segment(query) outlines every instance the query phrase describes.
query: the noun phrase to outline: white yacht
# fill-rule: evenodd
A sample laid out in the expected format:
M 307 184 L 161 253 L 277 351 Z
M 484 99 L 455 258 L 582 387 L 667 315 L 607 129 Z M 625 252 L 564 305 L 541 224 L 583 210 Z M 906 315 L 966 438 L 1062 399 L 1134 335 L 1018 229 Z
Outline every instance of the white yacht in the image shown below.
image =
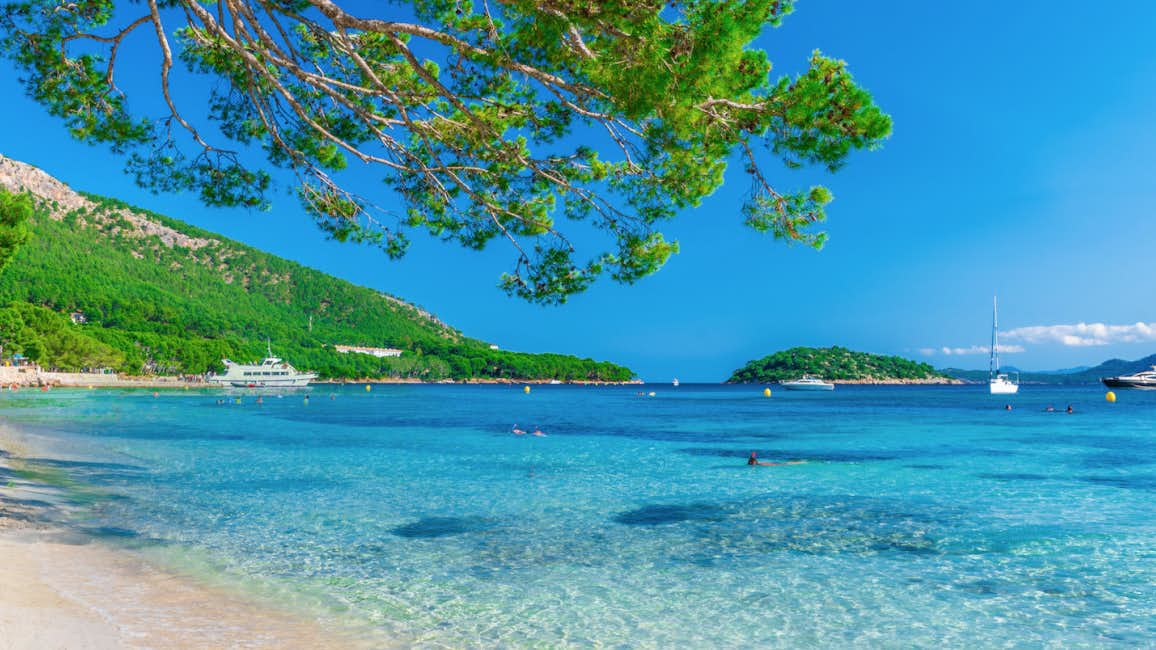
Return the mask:
M 796 380 L 786 381 L 781 381 L 780 384 L 784 389 L 806 391 L 829 391 L 834 390 L 835 384 L 823 381 L 820 377 L 805 375 L 801 378 Z
M 1107 387 L 1116 388 L 1133 388 L 1145 390 L 1156 390 L 1156 366 L 1152 366 L 1152 370 L 1145 370 L 1129 375 L 1124 375 L 1102 378 L 1101 380 Z
M 990 394 L 1017 394 L 1019 387 L 1018 374 L 1017 372 L 1014 379 L 1007 373 L 1000 373 L 998 350 L 998 314 L 996 297 L 993 297 L 993 321 L 991 351 L 991 356 L 989 366 L 989 384 Z
M 243 364 L 224 359 L 225 373 L 207 376 L 206 380 L 210 383 L 226 386 L 246 388 L 286 388 L 307 386 L 309 382 L 317 377 L 316 373 L 298 371 L 292 366 L 281 359 L 273 356 L 270 347 L 267 356 L 259 363 Z

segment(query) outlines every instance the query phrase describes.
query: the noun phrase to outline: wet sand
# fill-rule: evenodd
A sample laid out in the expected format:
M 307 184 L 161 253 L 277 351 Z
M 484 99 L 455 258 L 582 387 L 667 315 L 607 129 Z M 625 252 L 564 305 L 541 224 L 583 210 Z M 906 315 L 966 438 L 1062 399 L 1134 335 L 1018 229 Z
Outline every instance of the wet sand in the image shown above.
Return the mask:
M 283 611 L 155 566 L 130 551 L 111 548 L 60 523 L 62 507 L 57 489 L 21 479 L 12 469 L 14 458 L 7 452 L 0 452 L 0 631 L 0 650 L 142 648 L 379 648 L 391 646 L 388 640 L 355 633 L 336 622 L 319 620 L 300 613 Z

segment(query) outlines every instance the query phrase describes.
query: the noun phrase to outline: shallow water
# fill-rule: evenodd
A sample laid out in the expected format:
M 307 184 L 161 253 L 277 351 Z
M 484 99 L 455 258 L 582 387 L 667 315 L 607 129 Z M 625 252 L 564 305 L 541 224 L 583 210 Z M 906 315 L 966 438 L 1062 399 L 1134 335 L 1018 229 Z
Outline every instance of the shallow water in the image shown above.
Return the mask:
M 1156 527 L 1152 516 L 1156 477 L 1156 393 L 1119 391 L 1119 403 L 1105 404 L 1101 388 L 1024 387 L 1022 396 L 994 398 L 979 387 L 850 387 L 823 395 L 778 391 L 768 400 L 758 387 L 687 386 L 535 387 L 527 396 L 519 386 L 355 386 L 255 400 L 200 392 L 24 391 L 0 395 L 0 413 L 46 456 L 76 460 L 42 460 L 85 486 L 76 525 L 212 579 L 237 580 L 258 592 L 384 631 L 410 645 L 463 647 L 560 646 L 655 647 L 845 646 L 1144 645 L 1156 636 Z M 752 450 L 765 460 L 803 460 L 803 464 L 751 468 L 744 463 Z M 528 431 L 540 425 L 547 437 L 510 434 L 513 423 Z

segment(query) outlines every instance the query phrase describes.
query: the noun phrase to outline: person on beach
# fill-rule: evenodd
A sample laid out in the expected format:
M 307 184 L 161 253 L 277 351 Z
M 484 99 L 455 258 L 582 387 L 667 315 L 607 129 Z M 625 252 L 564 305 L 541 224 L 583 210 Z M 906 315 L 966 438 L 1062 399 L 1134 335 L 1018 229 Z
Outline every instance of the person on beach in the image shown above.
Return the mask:
M 512 433 L 516 435 L 522 435 L 526 434 L 526 431 L 519 428 L 517 424 L 515 422 L 512 429 Z

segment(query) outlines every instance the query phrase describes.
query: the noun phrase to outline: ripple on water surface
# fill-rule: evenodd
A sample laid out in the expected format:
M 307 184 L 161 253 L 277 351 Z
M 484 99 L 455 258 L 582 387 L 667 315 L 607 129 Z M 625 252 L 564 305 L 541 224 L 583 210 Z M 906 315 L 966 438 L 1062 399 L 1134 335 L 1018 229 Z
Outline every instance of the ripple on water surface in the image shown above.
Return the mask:
M 217 405 L 214 396 L 121 397 L 100 390 L 37 406 L 34 395 L 13 412 L 12 420 L 92 458 L 51 467 L 122 498 L 100 500 L 86 513 L 85 526 L 98 534 L 203 559 L 203 566 L 284 592 L 302 594 L 418 645 L 691 647 L 846 646 L 1144 645 L 1156 634 L 1151 497 L 1152 434 L 1134 423 L 1156 416 L 1156 399 L 1110 411 L 1091 390 L 1034 388 L 1016 399 L 1040 401 L 1010 413 L 968 387 L 905 389 L 840 387 L 833 395 L 765 398 L 746 387 L 684 387 L 641 399 L 635 389 L 549 387 L 527 396 L 515 387 L 380 387 L 371 392 L 335 389 L 335 398 Z M 769 460 L 805 460 L 797 465 L 746 468 L 751 450 Z M 1078 417 L 1042 413 L 1046 403 L 1079 404 Z M 549 437 L 513 436 L 514 422 L 548 431 Z M 115 411 L 125 426 L 95 428 Z

